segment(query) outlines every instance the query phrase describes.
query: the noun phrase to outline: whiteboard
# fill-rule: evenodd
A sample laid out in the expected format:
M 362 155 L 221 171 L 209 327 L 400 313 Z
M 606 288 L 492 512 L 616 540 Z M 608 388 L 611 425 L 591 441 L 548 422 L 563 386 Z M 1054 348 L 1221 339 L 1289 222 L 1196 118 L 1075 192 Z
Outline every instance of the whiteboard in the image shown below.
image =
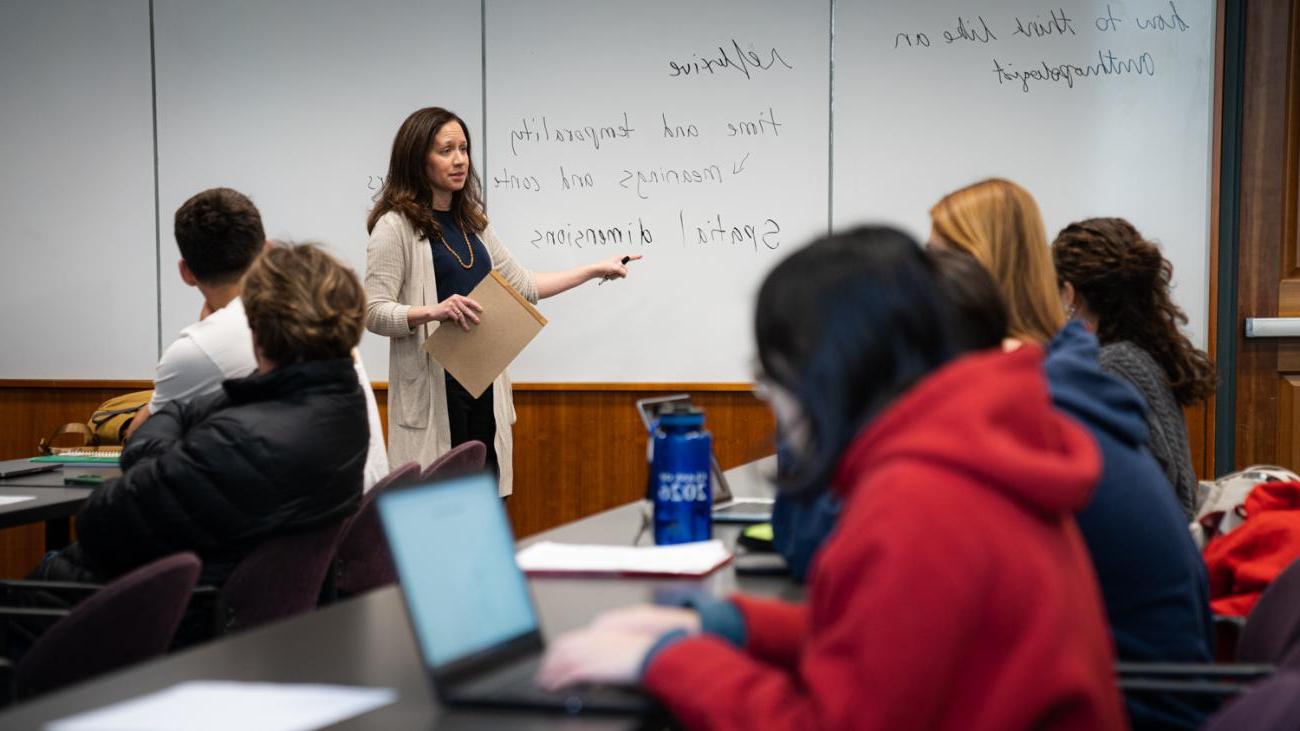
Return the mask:
M 153 211 L 153 169 L 148 0 L 91 3 L 51 0 L 0 3 L 0 247 L 3 252 L 0 273 L 0 378 L 137 378 L 150 373 L 157 356 L 156 245 Z
M 1050 240 L 1069 222 L 1096 216 L 1122 216 L 1161 246 L 1174 267 L 1175 298 L 1190 318 L 1189 331 L 1197 345 L 1205 346 L 1209 283 L 1214 6 L 1209 0 L 1091 2 L 1064 0 L 1047 5 L 1021 0 L 1001 0 L 995 3 L 904 3 L 837 0 L 834 103 L 834 222 L 837 228 L 868 220 L 891 220 L 924 240 L 929 232 L 928 210 L 945 193 L 988 176 L 1008 177 L 1026 187 L 1039 201 Z M 1045 66 L 1059 70 L 1053 79 L 1017 77 L 1017 73 L 1043 70 Z M 1065 66 L 1103 68 L 1104 74 L 1090 77 Z
M 196 191 L 222 184 L 246 192 L 259 204 L 269 236 L 320 240 L 363 272 L 366 217 L 400 120 L 422 105 L 447 105 L 469 120 L 490 216 L 507 246 L 530 269 L 553 271 L 624 253 L 644 253 L 628 280 L 587 286 L 541 303 L 551 323 L 512 367 L 516 380 L 570 382 L 721 382 L 749 380 L 752 354 L 750 319 L 755 288 L 772 265 L 816 235 L 868 220 L 895 222 L 924 239 L 930 205 L 950 190 L 992 175 L 1016 179 L 1038 198 L 1050 236 L 1073 219 L 1122 215 L 1163 245 L 1175 268 L 1175 297 L 1189 315 L 1195 342 L 1204 344 L 1208 316 L 1214 13 L 1210 0 L 1063 1 L 1045 7 L 1025 1 L 896 3 L 879 0 L 660 2 L 573 0 L 385 0 L 364 4 L 343 0 L 53 0 L 0 3 L 0 227 L 4 378 L 148 378 L 159 353 L 199 313 L 200 294 L 178 280 L 172 224 L 175 208 Z M 1061 65 L 1091 66 L 1099 53 L 1137 62 L 1135 73 L 1061 77 Z M 375 379 L 387 377 L 387 342 L 367 333 L 361 347 Z M 1057 79 L 1016 77 L 1047 62 Z M 986 23 L 997 39 L 979 42 Z M 86 322 L 74 336 L 61 325 Z
M 442 105 L 459 113 L 475 132 L 481 128 L 481 9 L 478 0 L 439 1 L 402 0 L 362 3 L 345 0 L 222 0 L 155 0 L 160 208 L 158 216 L 162 234 L 162 317 L 164 341 L 169 343 L 181 328 L 195 321 L 203 302 L 199 291 L 184 284 L 176 273 L 179 256 L 173 233 L 174 212 L 191 195 L 209 187 L 227 186 L 249 195 L 260 210 L 268 237 L 322 242 L 365 277 L 366 215 L 387 168 L 392 139 L 404 117 L 423 106 Z M 387 380 L 388 339 L 366 332 L 361 349 L 371 378 Z
M 486 158 L 487 211 L 504 243 L 525 266 L 540 272 L 560 270 L 627 253 L 642 253 L 628 280 L 584 287 L 544 301 L 540 308 L 551 322 L 511 367 L 515 380 L 624 382 L 747 381 L 752 377 L 752 296 L 764 273 L 795 247 L 828 228 L 829 5 L 767 0 L 609 2 L 486 0 Z

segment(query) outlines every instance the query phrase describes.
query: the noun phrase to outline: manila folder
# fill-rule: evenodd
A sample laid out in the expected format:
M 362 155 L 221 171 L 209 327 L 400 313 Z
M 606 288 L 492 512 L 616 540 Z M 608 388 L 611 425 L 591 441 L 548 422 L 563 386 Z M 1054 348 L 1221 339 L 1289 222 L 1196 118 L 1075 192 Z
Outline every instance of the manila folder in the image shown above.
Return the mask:
M 466 331 L 453 321 L 442 321 L 425 343 L 423 348 L 474 397 L 479 397 L 506 368 L 547 323 L 545 317 L 494 270 L 478 284 L 468 296 L 482 307 L 479 324 Z

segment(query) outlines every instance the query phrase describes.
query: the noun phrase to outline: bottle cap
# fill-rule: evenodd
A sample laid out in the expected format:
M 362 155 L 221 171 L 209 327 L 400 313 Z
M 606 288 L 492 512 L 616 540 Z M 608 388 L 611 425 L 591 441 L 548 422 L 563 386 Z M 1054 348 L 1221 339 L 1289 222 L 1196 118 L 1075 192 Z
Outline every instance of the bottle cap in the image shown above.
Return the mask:
M 704 413 L 700 408 L 688 403 L 677 402 L 667 405 L 657 419 L 659 427 L 695 427 L 702 426 L 704 422 Z

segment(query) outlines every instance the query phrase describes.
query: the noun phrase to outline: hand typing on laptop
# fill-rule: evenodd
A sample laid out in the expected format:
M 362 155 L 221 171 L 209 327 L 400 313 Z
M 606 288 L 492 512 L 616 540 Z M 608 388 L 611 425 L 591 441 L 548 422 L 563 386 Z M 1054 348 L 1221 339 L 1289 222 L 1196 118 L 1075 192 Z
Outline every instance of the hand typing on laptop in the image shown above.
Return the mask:
M 556 691 L 580 683 L 589 683 L 626 686 L 637 684 L 645 656 L 659 638 L 657 634 L 621 629 L 598 629 L 593 627 L 566 634 L 550 645 L 537 676 L 538 686 L 549 691 Z
M 699 613 L 694 609 L 683 607 L 642 604 L 609 611 L 601 614 L 592 623 L 592 629 L 622 630 L 660 635 L 671 631 L 682 630 L 689 634 L 701 632 L 701 621 Z
M 608 612 L 598 616 L 588 628 L 568 633 L 551 643 L 545 655 L 537 677 L 538 685 L 544 689 L 554 691 L 579 683 L 596 683 L 618 685 L 637 684 L 647 653 L 665 633 L 681 630 L 689 634 L 699 633 L 701 626 L 699 615 L 692 609 L 646 605 L 638 605 Z

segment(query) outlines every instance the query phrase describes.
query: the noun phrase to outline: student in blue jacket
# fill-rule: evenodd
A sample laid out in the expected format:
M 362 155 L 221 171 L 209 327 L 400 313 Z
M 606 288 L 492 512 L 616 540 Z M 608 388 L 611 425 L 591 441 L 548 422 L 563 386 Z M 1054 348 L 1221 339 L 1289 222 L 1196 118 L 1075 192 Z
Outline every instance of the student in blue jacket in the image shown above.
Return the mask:
M 1100 369 L 1098 340 L 1078 320 L 1071 320 L 1048 343 L 1044 366 L 1054 406 L 1086 427 L 1101 449 L 1103 470 L 1090 503 L 1076 517 L 1095 566 L 1119 660 L 1142 662 L 1214 662 L 1213 635 L 1206 569 L 1187 529 L 1181 508 L 1160 466 L 1147 449 L 1146 403 L 1132 386 Z M 992 279 L 974 257 L 953 251 L 932 251 L 940 286 L 951 303 L 965 350 L 997 348 L 1007 335 L 1004 305 Z M 1134 729 L 1198 728 L 1213 707 L 1194 697 L 1154 694 L 1129 694 L 1126 703 Z

